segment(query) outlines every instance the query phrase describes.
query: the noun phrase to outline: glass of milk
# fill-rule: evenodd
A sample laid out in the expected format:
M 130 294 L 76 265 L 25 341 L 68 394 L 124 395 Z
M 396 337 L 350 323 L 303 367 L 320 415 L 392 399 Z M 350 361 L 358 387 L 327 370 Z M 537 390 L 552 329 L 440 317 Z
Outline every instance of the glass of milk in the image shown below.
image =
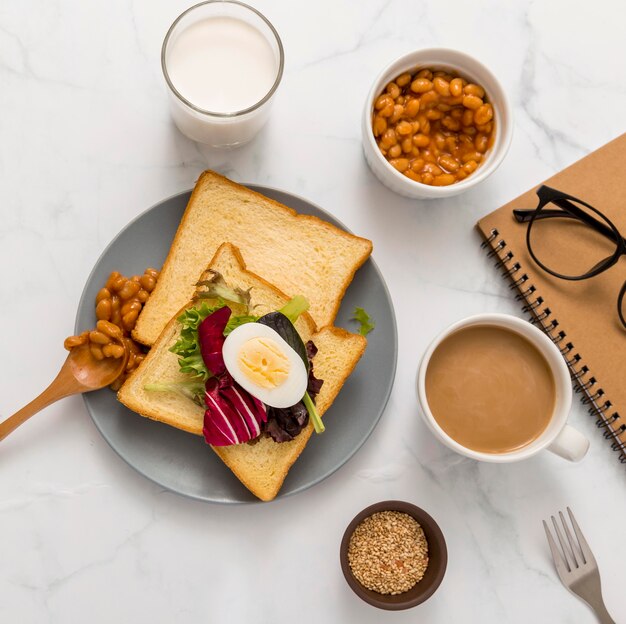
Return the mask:
M 267 120 L 272 100 L 281 80 L 284 64 L 284 50 L 278 34 L 270 22 L 254 8 L 235 0 L 208 0 L 189 8 L 176 19 L 165 36 L 162 48 L 161 63 L 167 85 L 171 113 L 176 126 L 187 136 L 195 141 L 217 147 L 233 147 L 247 142 L 253 138 Z

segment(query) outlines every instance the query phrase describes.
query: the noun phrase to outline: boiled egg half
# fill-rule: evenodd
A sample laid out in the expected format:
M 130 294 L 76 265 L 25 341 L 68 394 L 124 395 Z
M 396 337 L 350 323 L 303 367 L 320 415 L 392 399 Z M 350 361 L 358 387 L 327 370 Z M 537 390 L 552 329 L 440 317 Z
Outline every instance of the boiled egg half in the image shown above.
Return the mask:
M 291 407 L 303 399 L 308 383 L 308 374 L 303 361 L 293 348 L 272 328 L 262 324 L 253 322 L 242 325 L 234 329 L 227 337 L 224 343 L 222 353 L 226 368 L 235 381 L 248 392 L 268 406 L 280 408 Z

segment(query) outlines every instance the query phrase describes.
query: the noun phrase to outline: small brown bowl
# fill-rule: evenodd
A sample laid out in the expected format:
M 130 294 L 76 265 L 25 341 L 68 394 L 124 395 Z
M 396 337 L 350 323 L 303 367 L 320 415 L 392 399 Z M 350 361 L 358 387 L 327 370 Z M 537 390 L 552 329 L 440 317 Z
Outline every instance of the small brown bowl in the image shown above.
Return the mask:
M 422 603 L 432 596 L 439 586 L 444 576 L 447 565 L 447 549 L 444 537 L 438 525 L 430 515 L 415 505 L 403 501 L 391 500 L 377 503 L 370 506 L 361 511 L 349 524 L 344 534 L 340 548 L 340 558 L 342 570 L 348 584 L 357 595 L 366 602 L 376 607 L 387 610 L 401 610 L 410 608 Z M 423 578 L 410 589 L 403 593 L 395 595 L 386 595 L 367 589 L 353 575 L 348 560 L 348 550 L 350 538 L 359 523 L 376 512 L 396 511 L 405 513 L 413 517 L 421 526 L 428 543 L 429 563 Z

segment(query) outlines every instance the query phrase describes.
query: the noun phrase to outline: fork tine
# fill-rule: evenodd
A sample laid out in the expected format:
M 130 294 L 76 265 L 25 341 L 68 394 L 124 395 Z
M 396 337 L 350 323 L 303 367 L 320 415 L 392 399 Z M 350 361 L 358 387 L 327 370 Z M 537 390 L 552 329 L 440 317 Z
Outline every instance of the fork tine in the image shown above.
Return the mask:
M 559 512 L 559 516 L 564 530 L 569 543 L 570 549 L 572 556 L 574 565 L 576 568 L 580 567 L 577 556 L 579 549 L 578 544 L 574 547 L 574 540 L 563 514 L 560 510 Z
M 571 572 L 573 566 L 570 562 L 570 557 L 568 557 L 568 552 L 567 547 L 564 540 L 561 532 L 557 524 L 555 517 L 551 515 L 551 519 L 559 542 L 561 547 L 566 564 L 568 572 Z
M 567 511 L 579 543 L 583 559 L 585 564 L 595 562 L 595 558 L 570 508 L 567 506 Z
M 543 520 L 543 524 L 544 528 L 551 552 L 554 563 L 560 578 L 566 571 L 567 573 L 566 566 L 567 565 L 558 549 L 551 532 L 545 520 Z

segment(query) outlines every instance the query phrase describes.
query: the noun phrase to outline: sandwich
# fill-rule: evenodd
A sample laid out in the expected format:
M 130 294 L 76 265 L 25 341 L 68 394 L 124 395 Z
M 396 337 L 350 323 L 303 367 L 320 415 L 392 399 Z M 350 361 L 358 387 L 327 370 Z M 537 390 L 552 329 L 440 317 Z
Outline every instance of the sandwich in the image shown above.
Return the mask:
M 207 269 L 196 280 L 190 297 L 164 326 L 143 362 L 117 393 L 119 400 L 132 410 L 144 416 L 203 437 L 221 459 L 253 494 L 263 501 L 272 500 L 278 493 L 290 468 L 304 449 L 314 430 L 324 431 L 323 417 L 363 354 L 367 343 L 365 337 L 330 325 L 319 329 L 308 307 L 307 298 L 293 288 L 289 295 L 248 268 L 238 247 L 224 242 L 217 249 Z M 321 310 L 310 301 L 311 309 Z M 326 296 L 320 287 L 318 295 Z

